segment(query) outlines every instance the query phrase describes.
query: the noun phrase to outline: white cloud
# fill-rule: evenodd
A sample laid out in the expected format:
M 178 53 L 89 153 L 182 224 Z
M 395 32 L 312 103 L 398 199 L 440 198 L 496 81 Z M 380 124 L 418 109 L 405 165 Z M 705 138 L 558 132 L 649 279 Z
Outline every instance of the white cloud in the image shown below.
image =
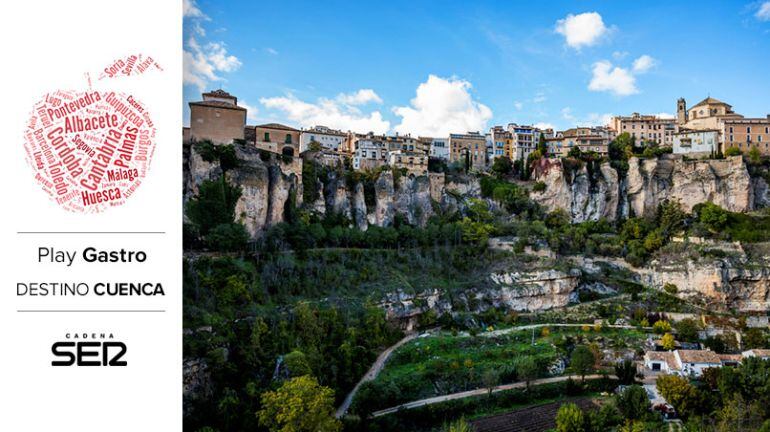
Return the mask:
M 760 6 L 755 15 L 756 18 L 763 21 L 770 21 L 770 1 L 764 1 Z
M 563 107 L 561 111 L 562 118 L 570 122 L 574 122 L 576 119 L 572 113 L 572 111 L 570 107 Z
M 221 72 L 231 72 L 237 69 L 242 65 L 238 58 L 227 53 L 226 49 L 222 43 L 210 42 L 204 46 L 200 46 L 195 37 L 190 37 L 183 53 L 183 83 L 186 85 L 196 85 L 200 90 L 204 90 L 207 84 L 212 81 L 222 81 L 223 79 L 216 73 Z
M 629 53 L 626 51 L 615 51 L 612 53 L 612 57 L 616 60 L 621 60 L 625 58 Z
M 390 122 L 383 119 L 379 111 L 364 113 L 355 106 L 344 102 L 339 96 L 335 99 L 320 98 L 314 103 L 305 102 L 290 94 L 283 97 L 261 98 L 259 102 L 267 108 L 282 111 L 288 120 L 298 124 L 302 127 L 310 127 L 318 125 L 322 125 L 341 130 L 351 130 L 361 132 L 372 132 L 380 134 L 386 133 L 390 128 Z
M 377 94 L 374 90 L 370 89 L 361 89 L 353 93 L 344 94 L 340 94 L 337 96 L 337 100 L 344 104 L 353 105 L 363 105 L 369 103 L 374 103 L 381 104 L 383 101 Z
M 605 126 L 610 124 L 613 114 L 609 113 L 605 113 L 601 114 L 597 113 L 589 113 L 586 117 L 579 120 L 576 123 L 577 126 L 589 127 L 592 126 Z
M 541 103 L 546 101 L 547 99 L 546 95 L 544 93 L 540 92 L 538 92 L 533 99 L 533 102 L 536 103 Z
M 646 72 L 657 65 L 657 61 L 652 57 L 645 54 L 634 60 L 632 67 L 634 72 L 641 74 Z
M 428 136 L 446 136 L 450 133 L 462 133 L 468 131 L 481 131 L 485 129 L 487 123 L 492 117 L 492 110 L 479 102 L 474 101 L 469 91 L 472 86 L 468 81 L 452 77 L 447 79 L 430 74 L 427 80 L 419 85 L 416 90 L 416 96 L 410 102 L 410 106 L 393 107 L 393 112 L 402 118 L 400 124 L 395 127 L 395 131 L 401 133 L 409 133 Z
M 514 107 L 518 110 L 524 109 L 523 108 L 523 103 L 519 102 L 520 101 L 515 101 L 514 103 Z
M 267 47 L 264 49 L 268 54 L 273 55 L 277 55 L 279 54 L 277 50 L 271 47 Z
M 259 111 L 255 106 L 251 105 L 244 100 L 239 100 L 238 105 L 242 107 L 247 109 L 247 120 L 252 122 L 256 122 L 257 120 L 257 115 Z
M 183 17 L 207 19 L 209 18 L 197 7 L 196 1 L 192 0 L 183 0 Z
M 618 96 L 625 96 L 638 93 L 635 76 L 626 69 L 612 65 L 609 61 L 604 60 L 593 64 L 592 78 L 589 84 L 588 89 L 592 91 L 605 92 L 609 92 Z
M 579 49 L 585 46 L 591 46 L 597 43 L 611 31 L 605 26 L 601 15 L 596 12 L 588 12 L 576 15 L 569 14 L 563 19 L 558 20 L 555 31 L 564 36 L 567 45 L 575 49 Z
M 669 113 L 662 112 L 655 115 L 655 116 L 661 119 L 674 119 L 676 115 Z
M 542 130 L 549 129 L 555 129 L 555 127 L 552 123 L 544 122 L 538 122 L 533 125 L 534 127 Z

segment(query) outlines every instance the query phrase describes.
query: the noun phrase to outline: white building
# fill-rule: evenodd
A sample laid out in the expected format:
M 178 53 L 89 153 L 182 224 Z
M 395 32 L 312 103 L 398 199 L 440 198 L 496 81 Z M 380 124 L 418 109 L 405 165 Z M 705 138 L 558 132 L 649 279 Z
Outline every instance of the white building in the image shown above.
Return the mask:
M 375 137 L 368 137 L 366 138 L 359 138 L 356 143 L 356 147 L 353 157 L 353 167 L 355 170 L 368 169 L 373 169 L 383 165 L 387 164 L 389 151 L 388 147 L 388 143 Z
M 300 153 L 301 153 L 309 149 L 310 143 L 315 142 L 320 144 L 322 148 L 337 151 L 344 151 L 347 139 L 347 134 L 338 130 L 331 129 L 324 126 L 317 126 L 302 131 L 300 137 Z
M 686 129 L 674 134 L 673 137 L 673 153 L 678 154 L 701 155 L 708 155 L 715 154 L 719 148 L 719 130 L 692 130 Z
M 512 143 L 512 149 L 511 160 L 521 160 L 526 161 L 528 157 L 537 147 L 541 132 L 539 129 L 532 126 L 519 125 L 511 122 L 507 127 L 508 132 L 511 133 Z
M 645 353 L 644 360 L 645 367 L 650 370 L 671 374 L 700 377 L 705 369 L 713 367 L 722 367 L 723 363 L 722 358 L 717 354 L 709 350 L 677 350 L 669 352 L 663 352 L 649 351 Z M 726 356 L 726 360 L 733 360 L 727 358 Z
M 443 160 L 448 161 L 450 156 L 450 150 L 449 145 L 448 138 L 431 138 L 429 152 L 430 157 L 438 158 Z
M 762 360 L 766 360 L 770 359 L 770 349 L 752 349 L 743 352 L 742 355 L 744 358 L 757 357 L 761 358 Z

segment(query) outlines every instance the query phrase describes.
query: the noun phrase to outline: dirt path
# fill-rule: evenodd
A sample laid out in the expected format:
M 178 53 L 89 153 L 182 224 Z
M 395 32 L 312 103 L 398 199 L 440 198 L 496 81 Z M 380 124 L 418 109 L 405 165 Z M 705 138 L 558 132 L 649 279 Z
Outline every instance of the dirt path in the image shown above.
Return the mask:
M 413 333 L 406 336 L 393 345 L 382 352 L 364 376 L 359 381 L 346 397 L 336 412 L 336 417 L 340 418 L 345 415 L 351 404 L 353 399 L 359 388 L 363 383 L 375 379 L 384 366 L 393 351 L 415 338 L 424 333 Z
M 371 416 L 376 417 L 394 413 L 402 409 L 410 409 L 443 402 L 453 400 L 485 395 L 489 393 L 489 388 L 479 388 L 477 389 L 439 396 L 419 400 L 406 403 L 393 407 L 373 412 Z M 556 377 L 544 378 L 531 381 L 529 385 L 533 386 L 561 382 L 572 378 L 572 376 L 560 376 Z M 518 382 L 509 384 L 497 386 L 492 388 L 492 393 L 526 387 L 526 382 Z M 587 375 L 585 379 L 590 380 L 603 378 L 604 375 L 593 374 L 595 375 Z

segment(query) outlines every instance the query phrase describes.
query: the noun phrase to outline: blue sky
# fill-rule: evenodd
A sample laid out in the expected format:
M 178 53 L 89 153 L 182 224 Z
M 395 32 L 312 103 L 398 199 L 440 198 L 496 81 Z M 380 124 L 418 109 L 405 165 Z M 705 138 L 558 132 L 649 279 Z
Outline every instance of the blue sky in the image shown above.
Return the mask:
M 610 114 L 651 113 L 675 113 L 676 98 L 684 96 L 691 105 L 710 95 L 733 105 L 736 111 L 749 117 L 770 114 L 770 1 L 740 2 L 528 2 L 390 1 L 386 2 L 338 1 L 222 2 L 185 0 L 185 118 L 188 123 L 187 101 L 199 100 L 202 89 L 225 88 L 249 108 L 249 124 L 273 121 L 304 127 L 317 123 L 343 129 L 437 135 L 509 123 L 548 124 L 562 129 L 579 124 L 601 124 Z

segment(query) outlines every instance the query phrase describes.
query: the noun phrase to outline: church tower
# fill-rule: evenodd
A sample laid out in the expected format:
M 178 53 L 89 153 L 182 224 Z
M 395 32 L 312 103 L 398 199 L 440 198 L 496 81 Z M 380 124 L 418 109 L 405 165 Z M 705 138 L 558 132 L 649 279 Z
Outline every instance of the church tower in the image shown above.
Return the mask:
M 679 98 L 677 102 L 677 121 L 679 125 L 684 125 L 688 120 L 687 110 L 686 106 L 686 102 L 684 98 Z

